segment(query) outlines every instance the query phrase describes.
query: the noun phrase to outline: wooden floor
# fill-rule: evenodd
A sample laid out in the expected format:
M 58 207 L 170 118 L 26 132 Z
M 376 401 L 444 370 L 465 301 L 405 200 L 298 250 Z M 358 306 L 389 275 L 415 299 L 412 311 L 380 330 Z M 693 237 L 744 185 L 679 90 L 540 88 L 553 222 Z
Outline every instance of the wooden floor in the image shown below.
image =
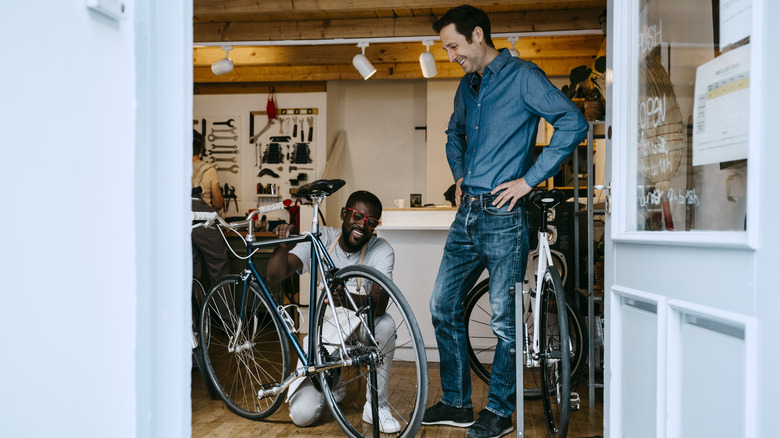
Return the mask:
M 311 427 L 301 428 L 295 426 L 289 418 L 286 403 L 273 415 L 264 421 L 258 422 L 244 419 L 230 412 L 221 400 L 210 400 L 199 371 L 195 370 L 192 374 L 192 434 L 193 438 L 292 437 L 323 437 L 342 436 L 343 432 L 326 409 L 324 416 Z M 603 410 L 601 390 L 596 389 L 597 401 L 595 409 L 589 409 L 587 380 L 578 385 L 577 389 L 582 399 L 580 410 L 571 414 L 568 436 L 574 438 L 603 436 Z M 537 438 L 547 437 L 541 400 L 525 401 L 525 436 L 529 438 Z M 466 429 L 443 426 L 422 426 L 417 435 L 421 437 L 465 437 Z M 430 363 L 429 368 L 429 388 L 428 407 L 441 399 L 441 393 L 438 363 Z M 485 406 L 488 389 L 486 384 L 474 376 L 472 399 L 475 405 L 475 416 Z M 516 432 L 505 436 L 510 438 L 516 436 Z

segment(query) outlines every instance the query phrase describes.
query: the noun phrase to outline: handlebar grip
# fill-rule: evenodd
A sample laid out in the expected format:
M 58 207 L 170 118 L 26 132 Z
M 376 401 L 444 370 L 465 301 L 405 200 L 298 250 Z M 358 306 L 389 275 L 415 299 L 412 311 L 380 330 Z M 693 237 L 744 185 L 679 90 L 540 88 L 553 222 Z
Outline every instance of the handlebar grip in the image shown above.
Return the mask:
M 246 220 L 252 220 L 252 218 L 261 214 L 277 211 L 283 210 L 285 208 L 283 202 L 276 202 L 278 203 L 269 204 L 261 206 L 249 213 Z
M 214 212 L 194 212 L 193 210 L 192 215 L 192 220 L 194 221 L 203 220 L 207 221 L 216 219 L 218 213 Z

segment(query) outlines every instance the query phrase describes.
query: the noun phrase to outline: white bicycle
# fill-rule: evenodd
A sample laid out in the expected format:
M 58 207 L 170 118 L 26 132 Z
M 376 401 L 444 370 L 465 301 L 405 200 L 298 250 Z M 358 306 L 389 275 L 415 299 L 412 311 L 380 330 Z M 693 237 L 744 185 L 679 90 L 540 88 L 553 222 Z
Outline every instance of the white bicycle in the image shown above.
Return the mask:
M 542 398 L 549 437 L 565 437 L 568 429 L 569 412 L 579 408 L 579 395 L 571 391 L 572 383 L 585 367 L 587 333 L 583 315 L 578 311 L 571 298 L 567 298 L 564 289 L 561 270 L 566 271 L 565 257 L 550 249 L 548 220 L 551 209 L 564 199 L 563 193 L 557 190 L 533 192 L 529 199 L 540 211 L 540 225 L 537 248 L 529 253 L 524 282 L 512 289 L 522 288 L 523 306 L 522 316 L 523 362 L 529 372 L 523 374 L 523 394 L 525 399 Z M 489 301 L 489 279 L 485 279 L 470 290 L 464 302 L 464 315 L 469 343 L 468 348 L 471 368 L 484 382 L 489 382 L 497 339 L 490 326 L 492 314 Z

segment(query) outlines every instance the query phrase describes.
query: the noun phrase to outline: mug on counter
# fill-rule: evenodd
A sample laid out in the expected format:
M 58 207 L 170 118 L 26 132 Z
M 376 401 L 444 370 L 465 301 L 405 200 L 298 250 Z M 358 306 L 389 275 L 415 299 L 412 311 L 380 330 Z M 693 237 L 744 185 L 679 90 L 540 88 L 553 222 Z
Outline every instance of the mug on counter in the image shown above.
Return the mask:
M 396 199 L 393 201 L 396 207 L 399 208 L 404 208 L 405 206 L 405 199 L 401 198 L 402 199 Z

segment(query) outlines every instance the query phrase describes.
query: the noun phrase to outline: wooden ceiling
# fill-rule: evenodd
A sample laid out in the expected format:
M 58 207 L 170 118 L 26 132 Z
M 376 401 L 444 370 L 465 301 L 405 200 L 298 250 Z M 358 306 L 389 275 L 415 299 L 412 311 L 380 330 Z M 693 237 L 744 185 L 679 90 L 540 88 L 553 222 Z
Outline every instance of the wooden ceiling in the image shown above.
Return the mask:
M 269 84 L 290 88 L 307 89 L 323 87 L 326 81 L 362 79 L 352 64 L 352 57 L 361 51 L 355 44 L 322 44 L 336 40 L 366 39 L 370 42 L 366 55 L 378 71 L 371 79 L 422 79 L 418 57 L 426 48 L 418 39 L 427 36 L 437 37 L 432 28 L 433 22 L 450 8 L 462 3 L 443 0 L 194 0 L 194 82 L 197 93 L 266 91 Z M 600 30 L 599 17 L 606 8 L 606 0 L 584 0 L 578 1 L 540 0 L 477 0 L 468 3 L 486 10 L 491 19 L 492 34 L 545 32 L 541 35 L 522 36 L 515 46 L 521 57 L 535 62 L 551 76 L 566 76 L 573 67 L 583 64 L 591 65 L 596 56 L 605 52 L 605 36 L 598 32 L 574 35 L 558 35 L 572 31 L 583 32 Z M 460 78 L 464 74 L 459 66 L 449 63 L 439 41 L 430 47 L 437 61 L 438 78 Z M 221 44 L 234 46 L 229 55 L 235 66 L 231 73 L 217 76 L 210 71 L 210 64 L 224 57 Z M 417 38 L 408 42 L 371 42 L 377 38 Z M 497 48 L 511 47 L 506 38 L 493 38 Z M 292 45 L 299 40 L 303 45 Z

